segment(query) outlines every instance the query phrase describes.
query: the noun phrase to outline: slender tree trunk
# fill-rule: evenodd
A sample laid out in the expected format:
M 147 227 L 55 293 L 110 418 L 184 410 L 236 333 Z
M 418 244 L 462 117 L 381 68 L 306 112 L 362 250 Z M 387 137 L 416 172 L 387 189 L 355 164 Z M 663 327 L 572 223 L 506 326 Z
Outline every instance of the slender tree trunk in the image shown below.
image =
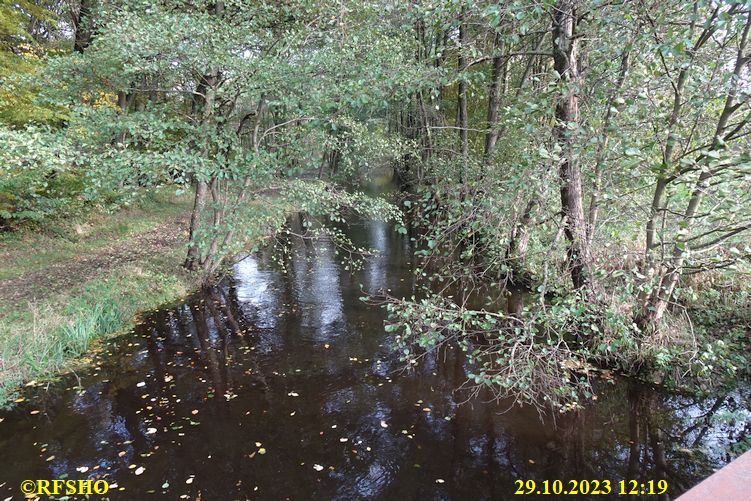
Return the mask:
M 538 202 L 536 197 L 533 197 L 527 204 L 519 219 L 515 223 L 512 229 L 508 247 L 506 253 L 506 258 L 509 262 L 512 272 L 521 270 L 525 261 L 529 238 L 529 227 L 532 221 L 533 212 Z
M 206 270 L 214 268 L 213 256 L 202 257 L 197 237 L 202 224 L 202 219 L 206 204 L 209 187 L 209 182 L 196 178 L 194 182 L 195 190 L 194 204 L 191 216 L 189 239 L 189 247 L 184 266 L 190 270 L 195 271 L 202 267 Z M 212 69 L 200 79 L 192 104 L 192 112 L 200 121 L 202 127 L 214 127 L 213 121 L 215 88 L 219 80 L 219 70 Z M 221 16 L 224 11 L 224 2 L 220 1 L 214 5 L 212 15 Z M 210 153 L 210 146 L 207 142 L 202 145 L 195 145 L 207 157 Z
M 612 111 L 616 103 L 615 101 L 625 80 L 629 66 L 629 51 L 624 51 L 621 56 L 619 71 L 615 84 L 610 93 L 606 103 L 607 110 L 603 122 L 601 137 L 598 143 L 595 155 L 595 179 L 593 184 L 588 217 L 588 244 L 591 246 L 593 240 L 599 212 L 599 199 L 602 188 L 602 178 L 606 154 L 610 136 L 609 130 L 612 117 Z
M 554 66 L 564 87 L 557 103 L 555 113 L 556 120 L 553 132 L 556 139 L 563 149 L 559 166 L 560 190 L 562 210 L 565 217 L 564 233 L 568 242 L 567 259 L 574 287 L 581 288 L 589 284 L 590 276 L 590 259 L 583 204 L 583 195 L 581 173 L 575 150 L 575 130 L 579 123 L 578 96 L 579 75 L 578 68 L 578 39 L 576 35 L 576 21 L 575 0 L 558 0 L 554 8 L 553 17 L 553 48 Z
M 467 62 L 464 53 L 467 42 L 466 10 L 462 9 L 461 18 L 459 28 L 458 51 L 457 65 L 458 69 L 461 73 L 459 82 L 456 125 L 458 129 L 459 143 L 461 158 L 460 184 L 464 184 L 467 173 L 469 151 L 468 142 L 468 120 L 467 97 L 467 85 L 463 74 L 466 69 Z
M 526 259 L 526 253 L 530 236 L 529 231 L 529 227 L 533 220 L 533 212 L 536 206 L 540 203 L 538 195 L 532 195 L 519 219 L 515 221 L 511 231 L 509 242 L 506 253 L 506 258 L 512 269 L 511 276 L 513 279 L 513 273 L 520 271 Z M 515 98 L 520 96 L 527 79 L 535 62 L 539 56 L 533 55 L 529 57 L 515 90 Z M 547 33 L 543 33 L 540 37 L 535 46 L 533 52 L 535 53 L 539 52 Z
M 683 231 L 674 240 L 671 255 L 667 262 L 662 264 L 658 285 L 650 296 L 636 320 L 637 325 L 644 330 L 653 329 L 661 320 L 668 306 L 681 275 L 687 254 L 689 237 L 688 232 L 694 224 L 697 212 L 701 202 L 710 185 L 710 180 L 715 176 L 716 172 L 709 163 L 709 157 L 702 155 L 697 162 L 707 161 L 707 164 L 696 181 L 686 209 L 682 216 L 682 225 Z M 746 54 L 749 32 L 751 28 L 751 14 L 746 14 L 746 23 L 740 38 L 733 73 L 727 93 L 725 103 L 717 124 L 710 150 L 715 151 L 723 149 L 725 144 L 724 137 L 727 131 L 730 118 L 738 108 L 737 97 L 739 83 L 742 79 L 743 69 L 750 59 Z
M 195 188 L 194 204 L 191 214 L 189 237 L 190 244 L 184 266 L 191 271 L 198 271 L 200 263 L 200 252 L 196 238 L 197 231 L 201 225 L 201 217 L 205 209 L 208 190 L 208 184 L 204 181 L 197 180 L 194 184 Z
M 74 51 L 81 53 L 87 48 L 91 41 L 92 36 L 91 17 L 92 0 L 81 0 L 78 9 L 72 13 L 72 21 L 74 29 Z
M 704 24 L 704 29 L 690 48 L 688 61 L 681 65 L 677 78 L 673 84 L 673 104 L 667 127 L 667 135 L 663 152 L 662 164 L 656 180 L 656 184 L 650 209 L 650 215 L 646 225 L 646 233 L 645 256 L 643 267 L 645 272 L 654 265 L 654 258 L 653 251 L 661 245 L 657 242 L 657 231 L 658 219 L 664 216 L 667 209 L 665 205 L 665 197 L 666 189 L 671 180 L 671 168 L 674 162 L 673 156 L 677 142 L 675 129 L 679 124 L 684 102 L 684 91 L 696 54 L 711 37 L 717 29 L 716 19 L 719 15 L 722 4 L 718 4 Z M 693 37 L 697 25 L 698 3 L 696 1 L 688 37 Z M 732 6 L 728 14 L 734 13 L 739 4 Z
M 500 93 L 505 77 L 504 67 L 506 58 L 504 54 L 504 45 L 502 37 L 500 33 L 496 33 L 495 42 L 495 49 L 497 52 L 493 58 L 492 65 L 492 73 L 488 99 L 487 124 L 488 129 L 486 135 L 485 140 L 484 161 L 487 166 L 493 153 L 499 136 L 499 131 L 497 127 L 499 102 Z

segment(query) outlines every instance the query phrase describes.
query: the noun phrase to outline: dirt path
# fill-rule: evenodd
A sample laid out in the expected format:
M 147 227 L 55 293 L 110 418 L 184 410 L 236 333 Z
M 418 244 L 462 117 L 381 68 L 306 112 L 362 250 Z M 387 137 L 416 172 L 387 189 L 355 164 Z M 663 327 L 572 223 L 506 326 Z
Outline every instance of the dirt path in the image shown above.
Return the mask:
M 141 260 L 148 256 L 167 251 L 184 243 L 188 222 L 187 215 L 178 216 L 152 229 L 127 239 L 100 247 L 93 251 L 82 254 L 73 259 L 62 261 L 46 267 L 38 271 L 14 278 L 0 281 L 0 302 L 19 305 L 45 298 L 67 289 L 71 289 L 99 276 L 105 275 L 111 270 L 124 264 Z

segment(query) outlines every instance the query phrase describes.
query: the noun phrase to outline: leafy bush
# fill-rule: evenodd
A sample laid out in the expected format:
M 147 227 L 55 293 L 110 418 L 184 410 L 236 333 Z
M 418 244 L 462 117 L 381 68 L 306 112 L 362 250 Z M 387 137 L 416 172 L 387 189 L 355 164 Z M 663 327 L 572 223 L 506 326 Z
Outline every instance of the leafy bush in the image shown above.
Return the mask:
M 59 212 L 72 209 L 80 206 L 83 183 L 82 175 L 73 168 L 74 152 L 66 137 L 61 133 L 33 127 L 21 130 L 14 130 L 2 127 L 0 131 L 0 225 L 7 227 L 26 221 L 41 221 Z

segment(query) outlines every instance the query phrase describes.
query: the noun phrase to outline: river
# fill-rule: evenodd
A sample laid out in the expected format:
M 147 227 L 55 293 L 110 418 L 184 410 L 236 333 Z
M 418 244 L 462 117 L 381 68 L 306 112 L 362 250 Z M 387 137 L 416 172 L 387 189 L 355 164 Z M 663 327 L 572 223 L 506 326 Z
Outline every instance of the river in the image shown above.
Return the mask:
M 579 412 L 541 418 L 534 409 L 471 401 L 452 391 L 462 382 L 466 368 L 462 356 L 450 349 L 428 358 L 412 372 L 405 372 L 383 330 L 384 310 L 360 301 L 363 292 L 389 288 L 396 297 L 412 295 L 410 242 L 381 221 L 351 223 L 350 238 L 379 251 L 357 272 L 346 271 L 328 242 L 306 245 L 296 241 L 286 258 L 270 249 L 246 258 L 216 287 L 199 291 L 182 303 L 149 313 L 133 331 L 108 341 L 89 369 L 47 387 L 26 389 L 26 402 L 0 414 L 0 498 L 22 499 L 18 485 L 25 479 L 106 479 L 110 485 L 109 499 L 294 500 L 319 499 L 554 499 L 558 496 L 515 496 L 516 480 L 611 480 L 614 492 L 591 499 L 623 498 L 615 492 L 619 480 L 667 480 L 669 488 L 663 496 L 625 496 L 630 499 L 671 499 L 729 461 L 733 444 L 751 428 L 748 389 L 703 398 L 675 395 L 620 378 L 598 383 L 598 400 Z

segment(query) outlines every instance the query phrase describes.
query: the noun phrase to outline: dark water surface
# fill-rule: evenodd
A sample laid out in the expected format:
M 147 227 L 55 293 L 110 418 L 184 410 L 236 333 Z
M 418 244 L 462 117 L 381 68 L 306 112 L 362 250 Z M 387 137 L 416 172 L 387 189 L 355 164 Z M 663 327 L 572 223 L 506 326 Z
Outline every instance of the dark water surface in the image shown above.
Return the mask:
M 514 496 L 516 480 L 610 479 L 614 490 L 621 479 L 668 480 L 672 498 L 730 460 L 730 447 L 751 428 L 747 389 L 706 399 L 671 395 L 625 381 L 601 385 L 597 401 L 583 411 L 541 421 L 534 409 L 517 408 L 500 414 L 506 407 L 478 402 L 460 405 L 464 397 L 451 391 L 464 380 L 463 359 L 452 350 L 426 360 L 414 373 L 402 373 L 382 327 L 384 311 L 360 302 L 361 290 L 391 289 L 394 295 L 412 295 L 408 241 L 391 230 L 391 225 L 374 221 L 352 225 L 351 237 L 382 252 L 356 273 L 346 272 L 327 243 L 316 248 L 298 243 L 282 267 L 267 253 L 241 261 L 232 277 L 213 289 L 194 294 L 186 303 L 149 314 L 134 332 L 111 341 L 90 372 L 71 377 L 51 389 L 34 388 L 26 392 L 27 401 L 14 410 L 0 413 L 0 498 L 23 499 L 18 487 L 23 479 L 104 478 L 115 486 L 107 496 L 111 499 L 269 499 L 523 499 L 535 496 Z M 623 498 L 668 499 L 664 496 L 598 496 L 592 499 Z

